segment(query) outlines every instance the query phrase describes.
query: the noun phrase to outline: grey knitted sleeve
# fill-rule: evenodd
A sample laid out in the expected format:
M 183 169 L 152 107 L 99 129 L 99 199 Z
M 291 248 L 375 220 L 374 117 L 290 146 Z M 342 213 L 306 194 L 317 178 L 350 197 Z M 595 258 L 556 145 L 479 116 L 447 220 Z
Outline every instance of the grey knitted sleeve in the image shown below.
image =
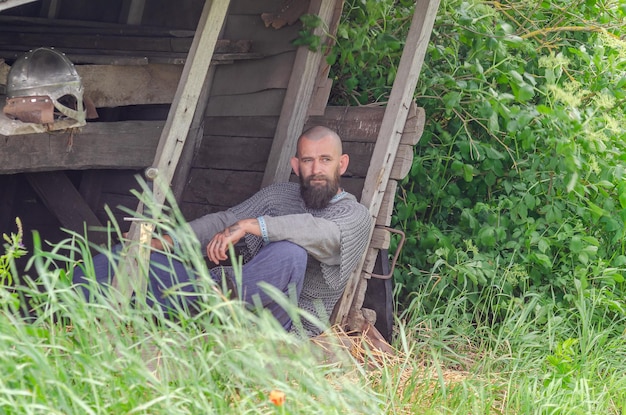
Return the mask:
M 339 265 L 341 260 L 340 249 L 340 231 L 338 225 L 331 221 L 323 218 L 318 218 L 308 213 L 302 214 L 294 214 L 277 217 L 264 216 L 270 241 L 275 241 L 286 240 L 294 243 L 302 247 L 312 256 L 320 262 L 330 265 Z
M 206 215 L 192 221 L 189 224 L 196 235 L 202 247 L 205 248 L 213 237 L 214 235 L 235 223 L 238 219 L 231 211 L 223 211 Z

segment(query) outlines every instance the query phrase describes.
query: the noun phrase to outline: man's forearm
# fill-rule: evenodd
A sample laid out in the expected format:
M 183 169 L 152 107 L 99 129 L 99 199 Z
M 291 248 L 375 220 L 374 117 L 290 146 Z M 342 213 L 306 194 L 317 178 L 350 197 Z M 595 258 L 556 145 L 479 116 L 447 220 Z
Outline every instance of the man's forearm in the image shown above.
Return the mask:
M 235 232 L 239 228 L 244 231 L 245 234 L 252 234 L 256 236 L 261 236 L 261 229 L 258 220 L 255 218 L 244 219 L 240 220 L 226 229 L 230 230 L 231 232 Z

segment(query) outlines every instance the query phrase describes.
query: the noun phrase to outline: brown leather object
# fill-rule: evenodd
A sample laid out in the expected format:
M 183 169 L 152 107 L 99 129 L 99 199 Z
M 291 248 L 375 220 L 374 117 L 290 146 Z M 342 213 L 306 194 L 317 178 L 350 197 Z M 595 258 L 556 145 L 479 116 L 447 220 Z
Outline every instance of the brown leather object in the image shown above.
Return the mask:
M 29 123 L 46 124 L 50 124 L 54 122 L 54 105 L 51 99 L 47 96 L 30 96 L 26 97 L 21 97 L 7 98 L 5 108 L 4 106 L 3 111 L 8 117 L 20 120 L 20 121 Z

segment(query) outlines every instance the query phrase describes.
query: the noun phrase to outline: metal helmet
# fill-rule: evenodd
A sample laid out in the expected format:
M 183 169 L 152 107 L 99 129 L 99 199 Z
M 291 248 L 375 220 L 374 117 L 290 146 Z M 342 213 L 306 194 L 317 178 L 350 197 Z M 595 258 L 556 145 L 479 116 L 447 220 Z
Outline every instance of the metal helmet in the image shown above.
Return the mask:
M 72 62 L 62 53 L 52 48 L 41 47 L 29 51 L 18 58 L 11 67 L 7 77 L 7 98 L 36 97 L 48 96 L 52 101 L 56 109 L 64 115 L 80 122 L 85 122 L 85 113 L 83 99 L 83 87 L 79 76 Z

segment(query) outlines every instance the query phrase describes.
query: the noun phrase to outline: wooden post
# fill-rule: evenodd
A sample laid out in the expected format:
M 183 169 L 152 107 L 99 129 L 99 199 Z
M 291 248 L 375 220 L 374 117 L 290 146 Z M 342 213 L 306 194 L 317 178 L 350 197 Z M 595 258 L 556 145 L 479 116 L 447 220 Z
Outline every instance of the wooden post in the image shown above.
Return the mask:
M 226 16 L 230 0 L 207 0 L 205 4 L 171 108 L 163 130 L 152 166 L 149 170 L 154 179 L 152 215 L 158 215 L 173 177 L 188 134 L 208 71 L 218 38 Z M 143 251 L 134 241 L 148 241 L 154 228 L 138 222 L 133 222 L 128 233 L 130 243 L 121 264 L 120 271 L 115 277 L 113 283 L 120 295 L 120 302 L 128 301 L 133 291 L 140 298 L 145 295 L 147 279 L 146 271 L 148 266 L 146 254 L 141 256 L 142 264 L 138 262 L 138 253 Z M 137 211 L 142 210 L 141 202 Z
M 204 121 L 206 109 L 210 92 L 210 87 L 212 83 L 215 72 L 215 68 L 213 65 L 210 69 L 200 95 L 199 103 L 191 125 L 188 138 L 181 156 L 174 176 L 172 180 L 172 190 L 176 201 L 180 204 L 182 200 L 182 196 L 189 178 L 190 173 L 194 157 L 201 145 L 204 134 Z
M 79 234 L 83 234 L 87 230 L 89 241 L 98 244 L 106 244 L 108 240 L 108 234 L 102 231 L 103 227 L 99 220 L 77 190 L 65 173 L 61 171 L 50 171 L 52 172 L 30 173 L 26 174 L 26 178 L 33 189 L 36 192 L 50 212 L 54 214 L 62 226 Z
M 436 0 L 417 0 L 412 21 L 398 69 L 376 143 L 360 201 L 369 209 L 372 218 L 376 221 L 399 144 L 410 105 L 412 101 L 440 1 Z M 341 324 L 350 326 L 349 313 L 355 310 L 360 311 L 361 304 L 354 304 L 355 295 L 360 286 L 367 283 L 366 277 L 373 267 L 373 261 L 367 265 L 368 269 L 364 269 L 364 265 L 373 248 L 368 247 L 350 278 L 343 295 L 336 308 L 335 321 Z M 371 240 L 374 228 L 370 232 Z
M 142 20 L 145 7 L 145 0 L 124 0 L 122 6 L 122 11 L 119 19 L 120 23 L 123 23 L 131 25 L 140 25 Z
M 309 109 L 323 54 L 321 51 L 312 52 L 305 46 L 300 46 L 297 52 L 278 124 L 272 144 L 271 150 L 262 182 L 263 187 L 272 183 L 288 181 L 291 171 L 289 160 L 295 153 L 297 139 L 302 132 Z M 318 15 L 327 27 L 331 24 L 337 0 L 312 0 L 308 13 Z M 321 28 L 317 28 L 316 34 L 322 36 Z

